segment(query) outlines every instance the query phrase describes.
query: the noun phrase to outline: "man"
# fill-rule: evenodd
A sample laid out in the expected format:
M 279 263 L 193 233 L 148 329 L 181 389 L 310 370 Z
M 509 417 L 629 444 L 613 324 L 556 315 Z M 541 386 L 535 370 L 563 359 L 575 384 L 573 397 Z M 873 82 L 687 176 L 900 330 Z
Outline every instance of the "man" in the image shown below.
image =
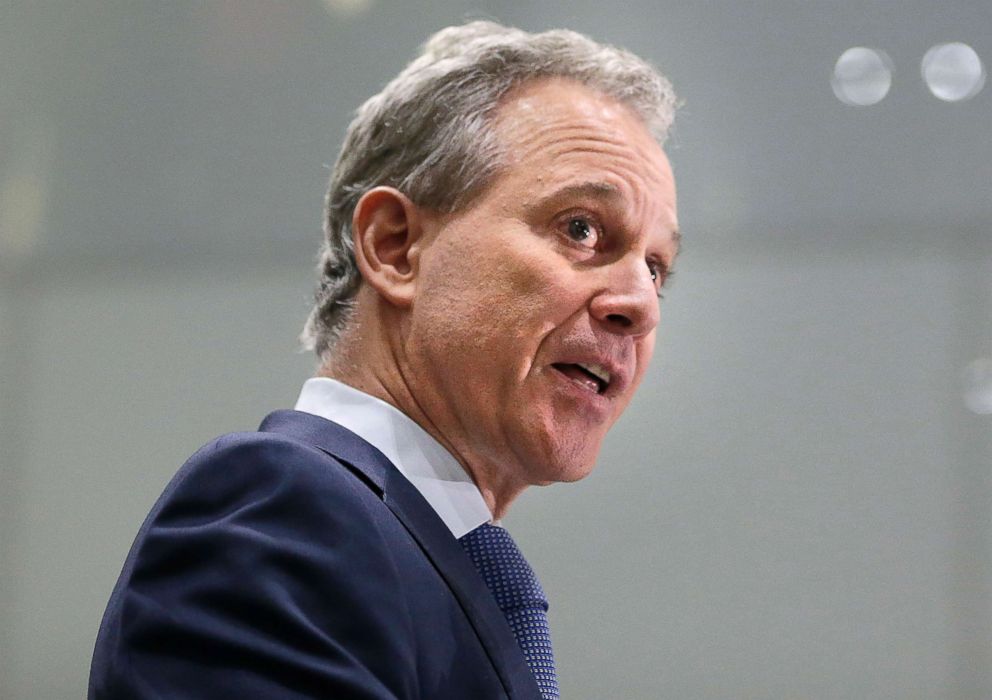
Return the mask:
M 674 179 L 660 144 L 671 121 L 674 100 L 668 83 L 638 58 L 568 31 L 530 34 L 483 21 L 439 31 L 412 64 L 360 109 L 347 136 L 330 185 L 317 303 L 302 337 L 320 356 L 319 376 L 306 382 L 295 411 L 274 412 L 256 432 L 224 436 L 198 451 L 175 477 L 138 534 L 100 629 L 92 667 L 91 698 L 558 698 L 543 592 L 498 520 L 527 486 L 581 479 L 592 469 L 604 435 L 627 405 L 651 358 L 659 314 L 658 297 L 678 250 Z

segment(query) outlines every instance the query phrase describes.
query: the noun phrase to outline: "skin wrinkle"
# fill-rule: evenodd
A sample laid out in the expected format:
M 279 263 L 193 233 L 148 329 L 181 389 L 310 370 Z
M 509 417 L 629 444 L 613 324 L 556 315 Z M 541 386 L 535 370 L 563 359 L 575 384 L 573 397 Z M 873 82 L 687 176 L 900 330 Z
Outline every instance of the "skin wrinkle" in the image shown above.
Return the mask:
M 637 115 L 610 98 L 567 80 L 555 79 L 527 84 L 501 105 L 494 122 L 507 165 L 481 195 L 461 211 L 445 215 L 413 207 L 409 226 L 416 250 L 410 281 L 401 283 L 362 267 L 366 280 L 357 294 L 357 314 L 365 319 L 361 337 L 343 336 L 336 356 L 323 372 L 396 405 L 433 435 L 468 470 L 497 519 L 525 486 L 580 479 L 592 469 L 607 430 L 627 406 L 652 354 L 660 310 L 647 259 L 670 266 L 677 252 L 674 184 L 666 157 Z M 620 372 L 612 384 L 617 393 L 601 396 L 582 388 L 552 367 L 555 363 L 583 361 L 617 362 Z M 563 222 L 572 210 L 591 213 L 604 226 L 602 244 L 593 250 L 569 241 Z
M 580 208 L 586 200 L 594 200 L 602 203 L 603 208 L 610 211 L 610 216 L 621 222 L 613 229 L 628 237 L 631 227 L 620 189 L 611 183 L 597 181 L 561 187 L 543 201 L 535 203 L 527 212 L 528 217 L 540 216 L 545 208 L 558 207 L 564 209 L 569 201 L 577 202 Z M 654 261 L 661 275 L 662 287 L 670 272 L 674 260 L 660 258 Z M 677 245 L 681 239 L 681 235 L 677 230 L 671 233 Z
M 619 179 L 619 184 L 609 183 L 604 184 L 615 186 L 625 194 L 635 207 L 642 207 L 644 203 L 636 188 L 632 190 L 625 185 L 628 180 L 638 179 L 635 173 L 636 168 L 623 168 L 624 160 L 636 160 L 636 155 L 632 156 L 629 149 L 612 147 L 609 143 L 602 147 L 591 147 L 580 143 L 575 145 L 565 139 L 555 148 L 550 149 L 553 158 L 565 160 L 583 155 L 603 156 L 618 159 L 613 165 L 613 174 Z M 641 182 L 641 186 L 646 191 L 651 189 L 649 183 Z M 664 189 L 664 183 L 653 183 L 658 190 Z M 670 231 L 674 232 L 677 228 L 673 227 Z

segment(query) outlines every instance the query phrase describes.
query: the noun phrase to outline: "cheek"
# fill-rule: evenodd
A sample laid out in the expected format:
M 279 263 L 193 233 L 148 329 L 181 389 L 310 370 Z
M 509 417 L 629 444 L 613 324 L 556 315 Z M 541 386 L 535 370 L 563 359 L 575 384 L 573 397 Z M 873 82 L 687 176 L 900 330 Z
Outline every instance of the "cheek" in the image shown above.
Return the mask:
M 641 381 L 653 356 L 656 342 L 656 331 L 652 331 L 651 333 L 639 341 L 635 346 L 635 351 L 637 362 L 637 384 Z
M 469 387 L 468 393 L 479 403 L 491 403 L 498 393 L 495 387 L 506 383 L 511 375 L 507 365 L 514 366 L 523 352 L 516 346 L 523 333 L 519 324 L 527 314 L 521 306 L 507 265 L 489 255 L 474 253 L 464 248 L 437 254 L 422 271 L 422 286 L 413 307 L 411 339 L 427 368 L 438 373 L 438 380 L 462 391 Z
M 535 343 L 568 315 L 567 279 L 572 270 L 559 268 L 562 264 L 542 248 L 541 241 L 528 241 L 529 232 L 510 236 L 465 236 L 458 245 L 450 245 L 438 251 L 423 269 L 423 296 L 432 316 L 437 316 L 436 323 L 449 332 L 464 334 L 464 327 L 469 327 L 476 347 L 531 341 Z
M 626 409 L 639 387 L 645 375 L 653 355 L 655 344 L 655 333 L 654 332 L 637 343 L 635 347 L 636 367 L 632 382 L 623 399 L 618 405 L 614 420 L 615 422 Z

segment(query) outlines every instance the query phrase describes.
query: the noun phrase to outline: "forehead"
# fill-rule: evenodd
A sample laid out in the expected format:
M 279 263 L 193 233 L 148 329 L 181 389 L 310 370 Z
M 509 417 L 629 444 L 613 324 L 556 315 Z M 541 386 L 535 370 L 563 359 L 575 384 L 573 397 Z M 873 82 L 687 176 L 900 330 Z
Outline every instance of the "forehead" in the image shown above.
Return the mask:
M 588 190 L 591 186 L 614 191 L 626 211 L 643 225 L 673 232 L 677 230 L 674 178 L 666 155 L 637 114 L 612 98 L 571 80 L 549 79 L 524 85 L 508 95 L 495 116 L 494 125 L 503 146 L 504 175 L 492 184 L 507 197 L 534 199 L 551 192 Z

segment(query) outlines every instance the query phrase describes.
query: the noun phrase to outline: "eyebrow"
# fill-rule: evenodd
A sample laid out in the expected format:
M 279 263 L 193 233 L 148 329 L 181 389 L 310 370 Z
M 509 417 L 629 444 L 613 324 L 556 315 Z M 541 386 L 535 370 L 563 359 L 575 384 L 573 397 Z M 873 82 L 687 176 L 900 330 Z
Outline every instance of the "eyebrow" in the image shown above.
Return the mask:
M 611 183 L 593 181 L 565 186 L 542 198 L 546 202 L 550 202 L 587 197 L 611 202 L 621 199 L 621 194 L 619 188 Z

